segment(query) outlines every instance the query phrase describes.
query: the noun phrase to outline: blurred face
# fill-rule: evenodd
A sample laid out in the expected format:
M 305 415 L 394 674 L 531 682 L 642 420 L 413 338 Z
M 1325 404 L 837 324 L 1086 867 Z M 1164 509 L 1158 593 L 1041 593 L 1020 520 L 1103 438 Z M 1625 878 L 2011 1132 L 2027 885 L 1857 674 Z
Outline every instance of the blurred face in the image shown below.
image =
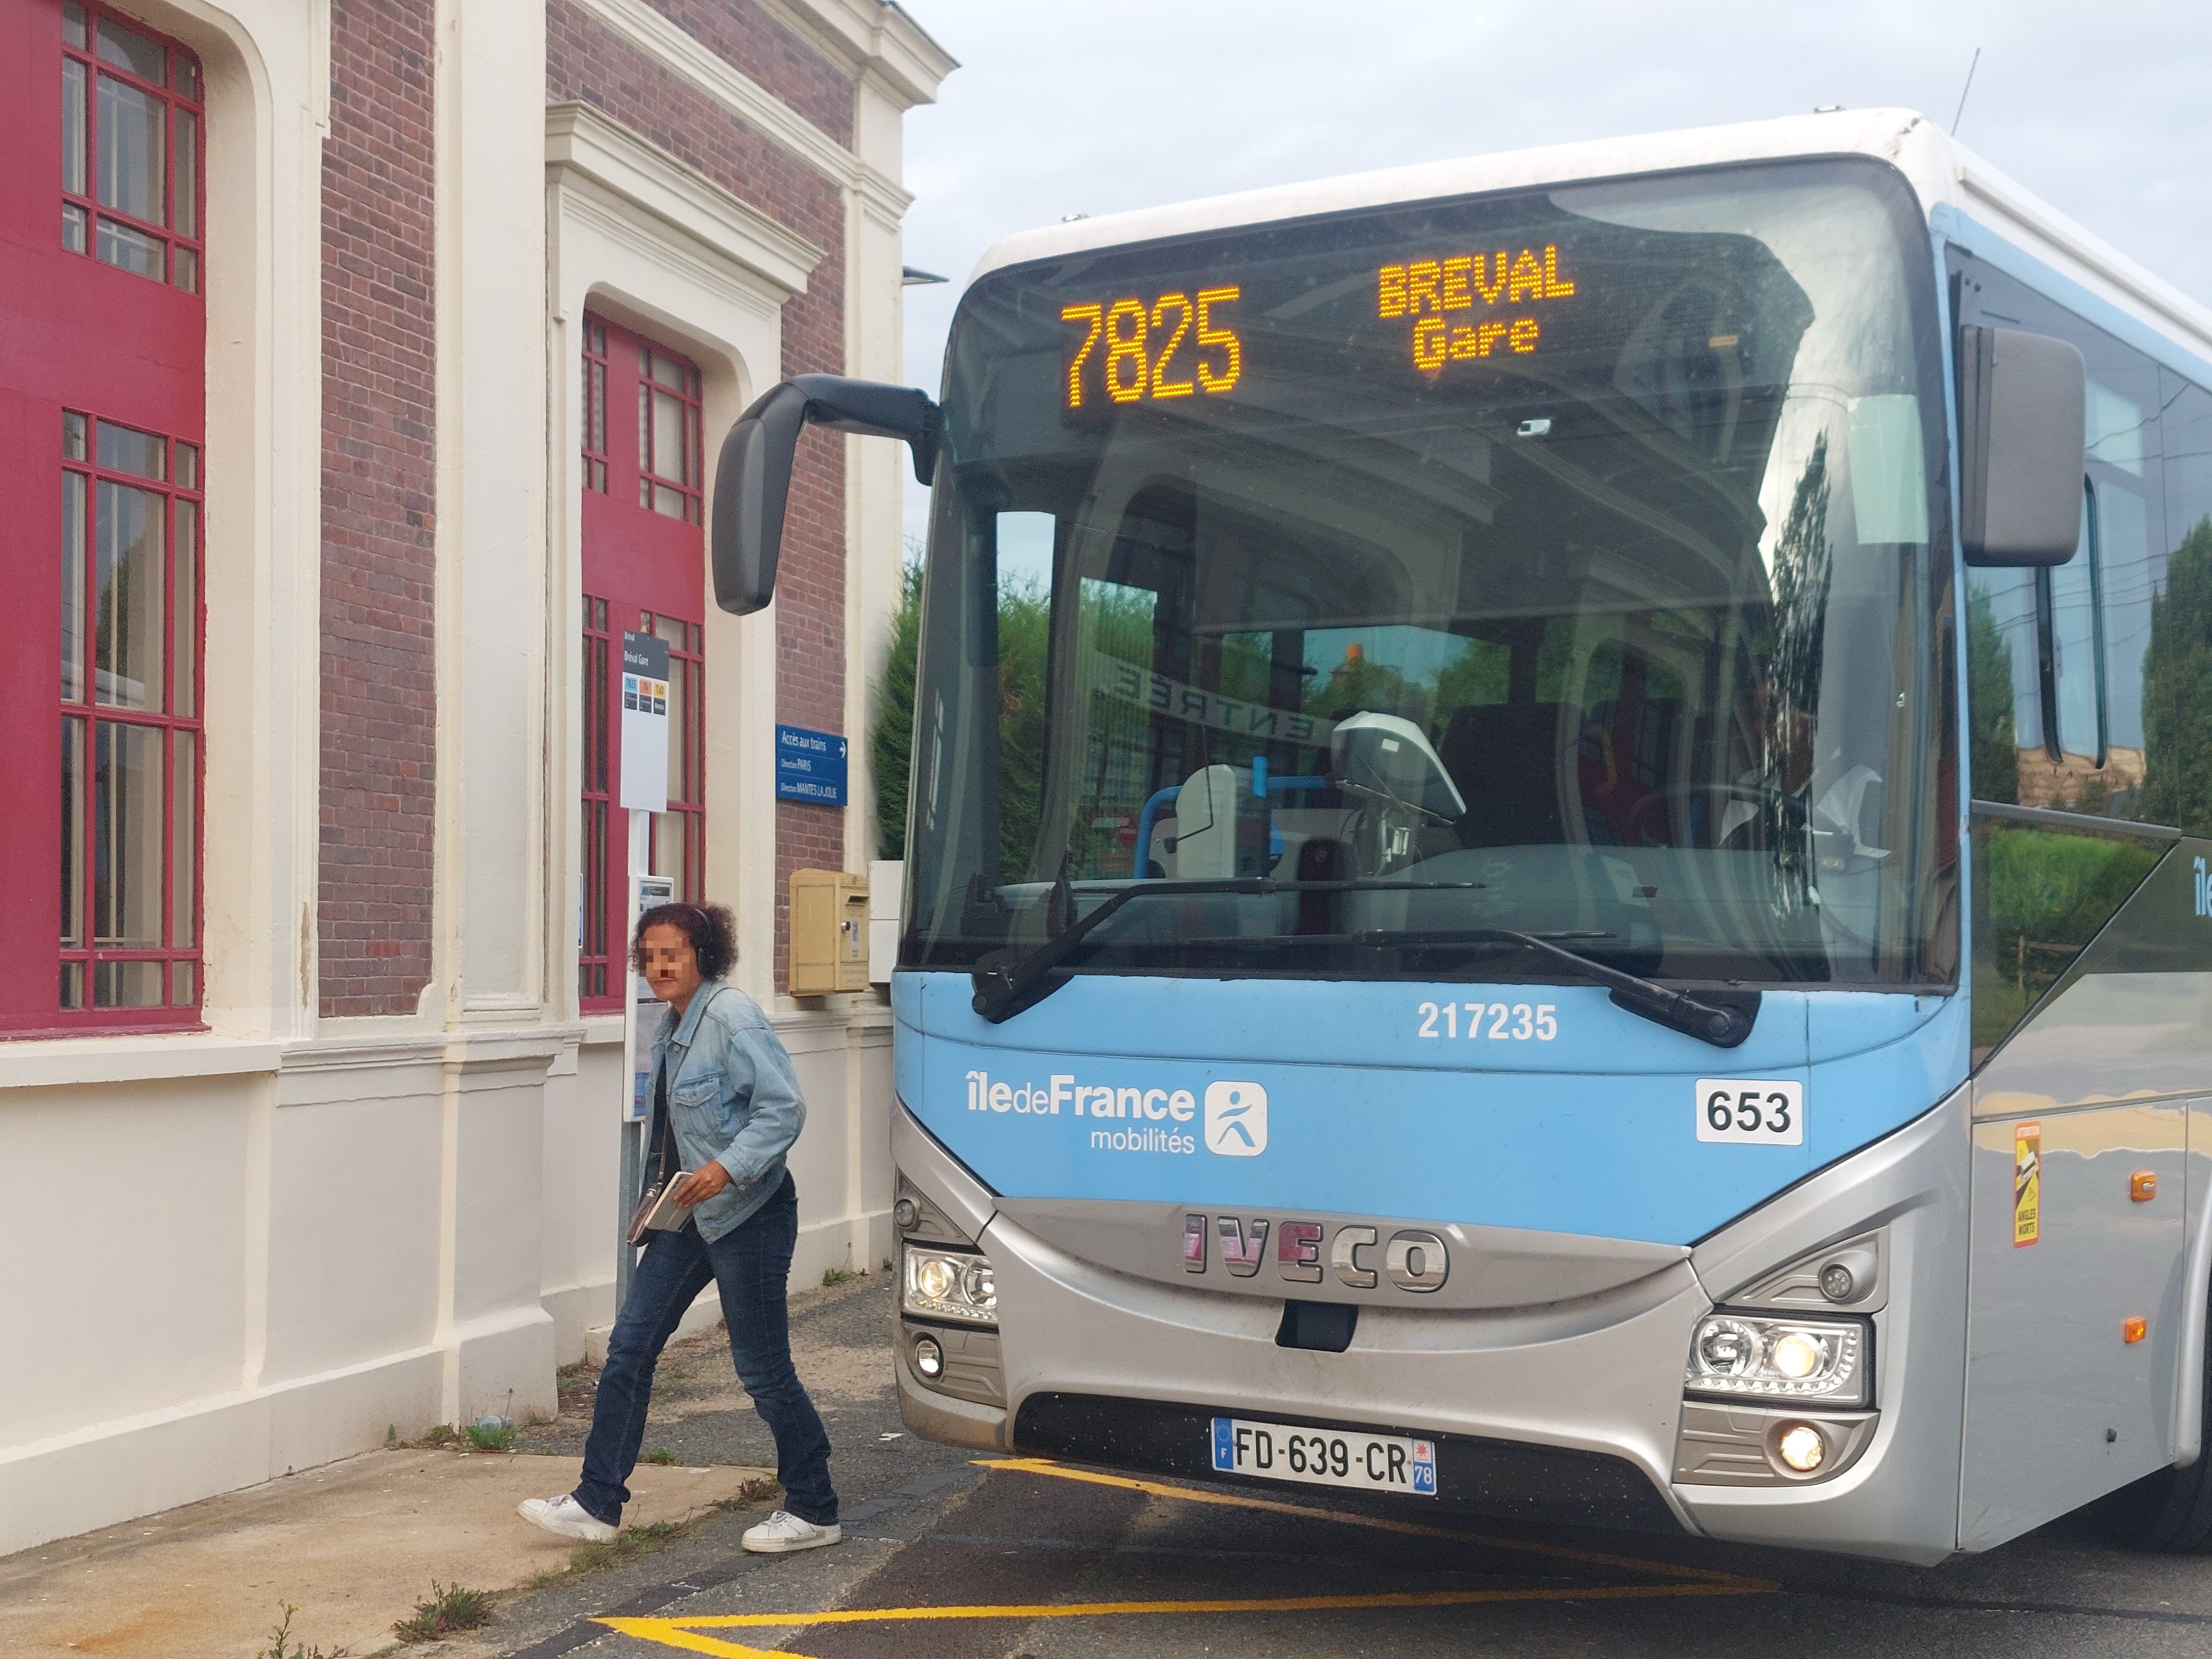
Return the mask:
M 674 926 L 661 924 L 647 928 L 641 940 L 645 975 L 655 994 L 661 1000 L 682 1009 L 702 981 L 695 951 L 684 933 Z

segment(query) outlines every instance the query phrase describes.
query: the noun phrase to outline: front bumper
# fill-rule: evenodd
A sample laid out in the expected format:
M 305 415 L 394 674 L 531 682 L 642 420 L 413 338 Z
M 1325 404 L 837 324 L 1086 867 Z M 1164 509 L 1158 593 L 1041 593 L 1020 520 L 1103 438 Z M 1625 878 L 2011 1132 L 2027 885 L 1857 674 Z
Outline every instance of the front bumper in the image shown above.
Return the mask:
M 1594 1296 L 1511 1310 L 1362 1307 L 1352 1345 L 1342 1353 L 1277 1346 L 1282 1301 L 1158 1282 L 1085 1261 L 1015 1222 L 905 1111 L 896 1113 L 895 1152 L 902 1175 L 988 1252 L 999 1281 L 1004 1408 L 953 1399 L 927 1388 L 911 1372 L 902 1342 L 897 1378 L 902 1417 L 920 1434 L 959 1444 L 1039 1453 L 1212 1479 L 1202 1419 L 1222 1414 L 1429 1436 L 1439 1440 L 1441 1500 L 1490 1512 L 1607 1525 L 1675 1524 L 1714 1537 L 1933 1563 L 1956 1548 L 1960 1416 L 1964 1363 L 1966 1115 L 1963 1092 L 1892 1136 L 1833 1166 L 1705 1241 L 1688 1259 Z M 1838 1474 L 1815 1483 L 1729 1486 L 1677 1479 L 1684 1454 L 1683 1359 L 1697 1319 L 1792 1258 L 1875 1227 L 1887 1241 L 1887 1304 L 1875 1317 L 1875 1412 Z

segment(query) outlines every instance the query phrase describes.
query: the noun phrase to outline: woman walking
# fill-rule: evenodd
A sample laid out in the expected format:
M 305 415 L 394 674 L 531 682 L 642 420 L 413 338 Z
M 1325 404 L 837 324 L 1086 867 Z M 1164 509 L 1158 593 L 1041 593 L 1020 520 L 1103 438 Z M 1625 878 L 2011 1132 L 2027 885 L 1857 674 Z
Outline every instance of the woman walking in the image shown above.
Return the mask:
M 792 1365 L 785 1291 L 797 1232 L 797 1194 L 784 1159 L 803 1126 L 805 1109 L 788 1054 L 755 1001 L 724 979 L 735 958 L 732 921 L 725 907 L 661 904 L 644 912 L 633 951 L 635 964 L 671 1012 L 651 1055 L 654 1109 L 647 1164 L 656 1181 L 690 1170 L 673 1196 L 690 1212 L 681 1229 L 651 1232 L 608 1344 L 579 1485 L 571 1493 L 520 1504 L 523 1517 L 562 1536 L 601 1542 L 615 1537 L 642 1441 L 656 1361 L 688 1308 L 710 1280 L 717 1284 L 737 1374 L 774 1437 L 787 1505 L 743 1534 L 744 1550 L 778 1553 L 839 1543 L 838 1503 L 830 1479 L 828 1433 Z

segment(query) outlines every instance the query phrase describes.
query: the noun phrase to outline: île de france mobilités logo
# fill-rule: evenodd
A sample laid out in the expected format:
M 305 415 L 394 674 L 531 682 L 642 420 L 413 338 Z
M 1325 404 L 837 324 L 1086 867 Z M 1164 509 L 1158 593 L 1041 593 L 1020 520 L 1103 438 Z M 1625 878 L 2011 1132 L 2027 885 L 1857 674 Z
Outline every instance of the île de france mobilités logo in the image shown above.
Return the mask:
M 1046 1084 L 1013 1084 L 978 1070 L 965 1073 L 967 1109 L 1036 1118 L 1063 1116 L 1093 1120 L 1079 1127 L 1093 1152 L 1194 1154 L 1199 1139 L 1180 1127 L 1199 1117 L 1200 1100 L 1188 1090 L 1087 1082 L 1073 1073 L 1052 1074 Z M 1206 1085 L 1203 1097 L 1202 1138 L 1207 1151 L 1225 1157 L 1255 1157 L 1265 1152 L 1268 1141 L 1268 1097 L 1264 1085 L 1250 1080 L 1224 1080 Z M 1099 1120 L 1118 1121 L 1110 1128 Z
M 1224 1081 L 1210 1085 L 1206 1091 L 1204 1133 L 1208 1150 L 1224 1156 L 1254 1157 L 1265 1151 L 1267 1140 L 1267 1097 L 1265 1089 L 1256 1083 Z

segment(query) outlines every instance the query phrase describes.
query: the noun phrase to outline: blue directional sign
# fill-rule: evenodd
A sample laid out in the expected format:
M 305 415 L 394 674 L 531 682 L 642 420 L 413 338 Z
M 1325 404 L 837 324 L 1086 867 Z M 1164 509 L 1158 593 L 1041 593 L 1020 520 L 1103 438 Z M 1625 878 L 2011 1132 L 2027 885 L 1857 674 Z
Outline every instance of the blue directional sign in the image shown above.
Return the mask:
M 847 805 L 848 739 L 841 735 L 780 724 L 775 726 L 775 792 L 777 798 L 833 806 Z

